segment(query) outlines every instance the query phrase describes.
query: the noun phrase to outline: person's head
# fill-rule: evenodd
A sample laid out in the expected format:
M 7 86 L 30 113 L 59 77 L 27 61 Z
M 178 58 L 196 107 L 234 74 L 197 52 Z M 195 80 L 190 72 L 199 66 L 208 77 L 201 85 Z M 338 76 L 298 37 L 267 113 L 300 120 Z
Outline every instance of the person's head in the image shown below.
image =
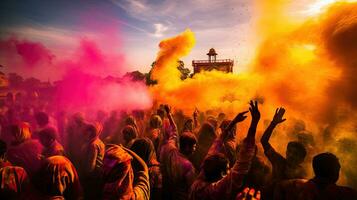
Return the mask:
M 31 138 L 30 124 L 23 122 L 13 125 L 11 125 L 10 130 L 11 135 L 12 137 L 12 141 L 11 143 L 15 145 L 20 144 L 27 140 Z
M 208 116 L 206 121 L 209 123 L 216 129 L 218 125 L 218 123 L 217 119 L 213 116 Z
M 158 108 L 156 114 L 163 120 L 165 116 L 165 112 L 163 108 L 159 108 L 159 110 Z
M 95 125 L 97 124 L 86 124 L 83 130 L 84 138 L 88 141 L 90 141 L 98 137 L 100 132 L 100 130 L 98 126 Z
M 286 157 L 288 164 L 292 165 L 296 165 L 301 164 L 304 160 L 307 153 L 306 150 L 305 146 L 301 143 L 299 142 L 293 141 L 288 143 L 286 153 Z
M 130 125 L 127 125 L 123 128 L 122 132 L 123 138 L 126 144 L 127 144 L 134 139 L 137 138 L 137 132 L 135 128 L 136 127 L 134 127 Z
M 213 142 L 216 137 L 215 130 L 213 126 L 209 123 L 204 123 L 201 127 L 199 132 L 198 141 L 200 147 L 203 146 L 209 148 Z
M 156 161 L 156 157 L 155 150 L 153 143 L 149 139 L 145 138 L 139 138 L 134 141 L 130 148 L 133 151 L 144 160 L 147 165 L 152 164 L 150 163 L 153 159 L 154 160 Z
M 326 180 L 330 182 L 331 183 L 336 183 L 339 178 L 339 172 L 341 167 L 338 159 L 334 154 L 326 152 L 327 153 L 323 153 L 316 155 L 313 159 L 313 164 L 312 162 L 314 173 L 316 178 Z
M 44 129 L 39 132 L 39 139 L 42 145 L 46 147 L 50 146 L 56 139 L 56 130 L 54 128 L 50 127 Z
M 224 131 L 228 126 L 231 122 L 231 120 L 223 120 L 219 128 L 220 128 L 221 132 L 223 133 Z M 229 135 L 234 137 L 236 134 L 236 125 L 234 125 L 232 129 L 231 128 L 230 133 L 226 133 Z M 224 138 L 227 136 L 222 137 Z
M 184 122 L 183 131 L 193 131 L 194 127 L 194 121 L 190 118 L 188 119 Z
M 219 180 L 224 177 L 228 173 L 229 169 L 229 162 L 225 155 L 220 153 L 216 153 L 218 154 L 209 155 L 203 162 L 201 167 L 205 176 L 206 181 L 211 182 L 215 182 Z
M 150 128 L 154 129 L 159 128 L 163 127 L 162 126 L 162 120 L 160 116 L 158 115 L 153 115 L 150 119 Z
M 185 155 L 188 156 L 190 155 L 196 150 L 197 140 L 195 136 L 195 135 L 190 132 L 185 132 L 181 134 L 179 138 L 180 148 L 180 152 Z
M 73 113 L 72 119 L 75 124 L 79 126 L 81 126 L 85 124 L 84 113 L 78 112 L 74 114 Z
M 7 150 L 7 146 L 6 142 L 5 142 L 2 140 L 0 140 L 0 159 L 4 159 L 5 157 L 6 152 Z
M 42 127 L 47 125 L 49 123 L 49 119 L 48 115 L 44 112 L 39 112 L 35 114 L 35 118 L 38 125 Z
M 137 126 L 135 118 L 133 116 L 129 115 L 125 120 L 124 124 L 126 125 L 130 125 L 136 128 L 137 128 Z

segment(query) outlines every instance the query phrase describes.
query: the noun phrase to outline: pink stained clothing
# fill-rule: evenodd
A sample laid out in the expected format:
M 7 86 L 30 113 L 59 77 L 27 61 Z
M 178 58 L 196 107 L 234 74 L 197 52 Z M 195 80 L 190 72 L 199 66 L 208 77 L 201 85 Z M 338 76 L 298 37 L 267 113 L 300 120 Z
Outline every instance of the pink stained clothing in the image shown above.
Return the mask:
M 19 144 L 10 146 L 7 152 L 7 157 L 10 162 L 15 165 L 23 167 L 29 175 L 30 177 L 40 169 L 41 165 L 42 153 L 43 147 L 38 140 L 29 139 Z
M 216 182 L 207 182 L 204 177 L 202 172 L 200 175 L 191 187 L 190 191 L 189 200 L 201 200 L 203 199 L 208 200 L 225 199 L 229 199 L 236 196 L 236 194 L 242 186 L 245 175 L 247 174 L 250 168 L 252 157 L 253 159 L 255 147 L 254 142 L 246 140 L 243 141 L 242 148 L 239 153 L 239 157 L 232 168 L 229 174 L 220 180 Z
M 29 180 L 26 172 L 22 167 L 10 166 L 5 166 L 7 167 L 2 167 L 0 170 L 0 199 L 24 199 L 25 195 L 29 188 Z
M 162 190 L 164 195 L 163 199 L 186 200 L 188 196 L 189 189 L 196 177 L 196 173 L 195 169 L 193 165 L 184 155 L 179 152 L 176 141 L 176 132 L 172 130 L 167 130 L 165 138 L 166 140 L 163 144 L 161 148 L 160 154 L 161 170 L 163 178 L 163 188 Z
M 64 156 L 64 149 L 62 145 L 56 140 L 50 145 L 52 146 L 48 147 L 44 147 L 43 152 L 42 151 L 43 156 L 48 157 L 59 155 Z
M 106 151 L 104 158 L 103 175 L 104 184 L 103 189 L 103 200 L 149 200 L 150 196 L 150 191 L 149 176 L 147 171 L 138 171 L 134 173 L 131 163 L 134 158 L 125 150 L 121 146 L 115 145 L 111 145 Z M 136 181 L 134 182 L 134 177 Z

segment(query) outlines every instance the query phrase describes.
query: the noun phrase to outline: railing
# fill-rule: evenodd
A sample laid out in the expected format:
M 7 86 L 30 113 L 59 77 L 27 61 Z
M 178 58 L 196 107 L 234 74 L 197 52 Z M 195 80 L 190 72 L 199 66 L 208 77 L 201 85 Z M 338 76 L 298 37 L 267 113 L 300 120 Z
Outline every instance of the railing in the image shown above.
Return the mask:
M 208 60 L 193 60 L 192 62 L 193 64 L 198 63 L 226 63 L 233 62 L 233 60 L 229 59 L 221 59 L 217 60 L 210 60 L 212 61 Z

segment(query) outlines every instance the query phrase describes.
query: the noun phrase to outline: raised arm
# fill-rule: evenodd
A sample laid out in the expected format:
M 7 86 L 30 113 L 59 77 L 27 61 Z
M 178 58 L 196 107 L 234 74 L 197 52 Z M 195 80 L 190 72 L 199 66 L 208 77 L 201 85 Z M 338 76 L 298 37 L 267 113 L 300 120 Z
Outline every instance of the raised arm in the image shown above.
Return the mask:
M 253 140 L 254 142 L 255 138 L 256 130 L 258 123 L 260 119 L 260 113 L 258 107 L 258 102 L 256 101 L 250 101 L 250 106 L 249 110 L 251 114 L 252 118 L 250 127 L 248 131 L 247 138 L 249 140 Z
M 195 108 L 195 110 L 193 114 L 194 126 L 194 128 L 197 128 L 198 126 L 198 116 L 199 112 L 197 108 Z
M 231 121 L 227 127 L 220 136 L 223 141 L 227 138 L 232 131 L 232 130 L 237 123 L 244 121 L 244 120 L 248 117 L 244 115 L 249 112 L 247 111 L 243 111 L 245 112 L 238 113 L 235 118 Z
M 267 128 L 262 136 L 261 141 L 261 143 L 265 151 L 270 145 L 269 140 L 271 136 L 273 131 L 277 125 L 285 121 L 287 119 L 283 119 L 284 113 L 285 113 L 285 109 L 281 107 L 282 108 L 277 108 L 274 116 L 273 119 Z
M 170 123 L 171 128 L 174 130 L 171 130 L 177 132 L 177 128 L 176 124 L 173 119 L 171 112 L 171 109 L 169 105 L 165 105 L 164 108 L 165 110 Z

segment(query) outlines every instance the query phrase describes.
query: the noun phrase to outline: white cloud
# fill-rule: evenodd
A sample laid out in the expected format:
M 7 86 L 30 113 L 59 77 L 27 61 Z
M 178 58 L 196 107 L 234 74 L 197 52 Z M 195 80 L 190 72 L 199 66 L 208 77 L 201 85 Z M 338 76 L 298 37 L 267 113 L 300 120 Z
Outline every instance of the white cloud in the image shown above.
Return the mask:
M 153 35 L 154 37 L 158 37 L 159 38 L 163 36 L 164 34 L 168 29 L 168 27 L 160 23 L 155 23 L 154 25 L 155 29 L 155 33 Z

